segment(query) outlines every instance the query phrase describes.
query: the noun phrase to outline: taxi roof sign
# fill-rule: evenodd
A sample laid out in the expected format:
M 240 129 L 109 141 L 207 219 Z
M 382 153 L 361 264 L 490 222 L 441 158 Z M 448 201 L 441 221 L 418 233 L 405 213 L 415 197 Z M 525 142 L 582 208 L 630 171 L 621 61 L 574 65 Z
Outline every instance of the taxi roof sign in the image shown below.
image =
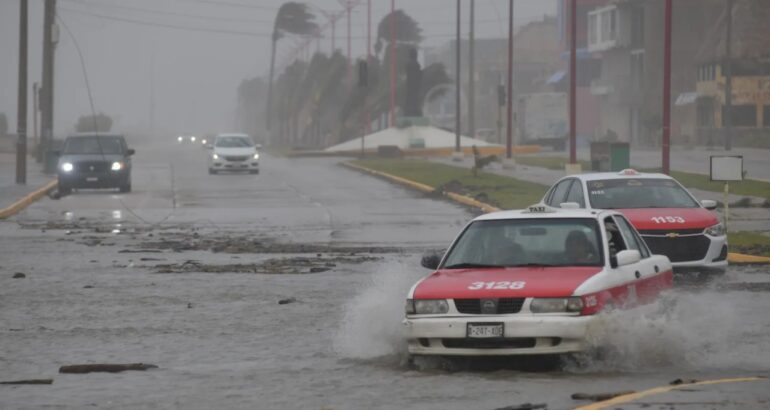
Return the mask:
M 619 172 L 618 175 L 627 175 L 625 176 L 632 175 L 640 175 L 640 173 L 634 169 L 630 168 L 626 169 L 625 169 Z
M 537 205 L 532 205 L 528 207 L 526 212 L 531 213 L 552 213 L 556 211 L 552 208 L 546 205 L 542 204 L 535 204 Z

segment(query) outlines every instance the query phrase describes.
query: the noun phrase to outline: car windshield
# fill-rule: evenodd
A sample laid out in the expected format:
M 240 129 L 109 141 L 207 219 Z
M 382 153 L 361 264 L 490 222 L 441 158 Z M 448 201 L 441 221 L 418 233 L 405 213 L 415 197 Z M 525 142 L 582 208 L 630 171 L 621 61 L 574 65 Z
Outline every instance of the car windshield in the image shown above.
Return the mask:
M 215 145 L 216 147 L 231 148 L 254 147 L 253 141 L 249 137 L 235 136 L 228 136 L 224 137 L 217 137 Z
M 572 218 L 544 219 L 533 219 L 490 220 L 473 222 L 461 235 L 447 255 L 443 268 L 447 269 L 526 266 L 602 266 L 601 238 L 596 221 L 588 218 Z
M 63 152 L 65 154 L 123 154 L 123 149 L 122 138 L 114 136 L 89 136 L 87 137 L 71 137 L 67 139 Z
M 588 181 L 587 183 L 591 207 L 599 209 L 661 208 L 694 208 L 699 206 L 697 202 L 675 181 L 671 179 L 658 178 L 652 179 L 646 178 L 638 179 L 615 179 Z

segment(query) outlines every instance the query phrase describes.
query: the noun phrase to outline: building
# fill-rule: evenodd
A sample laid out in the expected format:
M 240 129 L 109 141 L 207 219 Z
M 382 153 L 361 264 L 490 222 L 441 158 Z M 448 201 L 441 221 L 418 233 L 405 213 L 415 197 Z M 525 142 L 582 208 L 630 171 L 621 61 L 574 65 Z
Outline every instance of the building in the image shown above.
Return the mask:
M 516 95 L 548 90 L 547 79 L 560 68 L 560 48 L 557 20 L 554 16 L 544 16 L 542 20 L 531 22 L 520 28 L 514 35 L 513 79 L 514 101 Z M 492 142 L 500 142 L 497 130 L 505 126 L 504 122 L 498 122 L 505 108 L 498 105 L 498 86 L 506 84 L 508 61 L 508 38 L 477 38 L 474 43 L 475 71 L 475 118 L 476 130 L 496 130 L 487 134 Z M 425 51 L 425 65 L 438 62 L 444 64 L 450 77 L 455 75 L 455 60 L 456 41 L 451 41 L 444 47 Z M 468 63 L 468 40 L 461 40 L 462 59 L 461 76 L 464 115 L 462 124 L 467 125 Z M 454 101 L 449 102 L 447 97 L 445 113 L 454 112 Z
M 732 72 L 732 108 L 729 114 L 726 105 L 726 63 L 726 42 L 727 12 L 723 12 L 704 42 L 697 56 L 698 66 L 693 70 L 697 78 L 697 137 L 699 142 L 707 145 L 724 144 L 726 115 L 731 115 L 733 141 L 734 145 L 770 147 L 770 23 L 770 3 L 765 0 L 735 0 L 732 17 L 733 23 L 731 60 Z

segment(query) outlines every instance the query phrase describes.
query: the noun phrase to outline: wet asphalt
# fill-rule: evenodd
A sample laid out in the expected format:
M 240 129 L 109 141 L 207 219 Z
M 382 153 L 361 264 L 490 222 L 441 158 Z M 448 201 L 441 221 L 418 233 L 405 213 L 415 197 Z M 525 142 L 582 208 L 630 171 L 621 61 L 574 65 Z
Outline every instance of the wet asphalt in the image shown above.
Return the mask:
M 672 380 L 706 380 L 770 375 L 769 270 L 765 267 L 731 267 L 726 276 L 708 280 L 686 277 L 660 303 L 606 319 L 608 351 L 563 361 L 501 360 L 478 362 L 427 360 L 408 363 L 400 331 L 404 295 L 413 282 L 429 272 L 418 266 L 421 253 L 445 247 L 475 212 L 338 166 L 338 159 L 292 159 L 264 156 L 260 175 L 207 175 L 206 151 L 197 146 L 159 145 L 139 150 L 134 162 L 134 193 L 82 191 L 58 200 L 45 198 L 0 227 L 0 381 L 53 378 L 53 385 L 0 386 L 0 408 L 365 409 L 495 409 L 527 403 L 546 404 L 549 409 L 576 408 L 591 402 L 572 400 L 572 393 L 607 393 L 667 386 Z M 607 407 L 614 409 L 762 409 L 770 407 L 770 380 L 749 380 L 719 384 L 695 385 Z M 159 369 L 115 374 L 60 375 L 57 368 L 70 363 L 154 363 Z M 26 278 L 11 278 L 20 271 Z

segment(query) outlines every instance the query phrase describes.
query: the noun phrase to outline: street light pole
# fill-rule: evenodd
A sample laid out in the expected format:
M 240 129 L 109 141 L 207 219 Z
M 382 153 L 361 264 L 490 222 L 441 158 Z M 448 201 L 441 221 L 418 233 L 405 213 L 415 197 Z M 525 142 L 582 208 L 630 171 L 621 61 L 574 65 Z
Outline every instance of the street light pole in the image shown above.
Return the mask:
M 576 151 L 576 140 L 577 128 L 576 108 L 577 78 L 576 74 L 577 68 L 577 0 L 572 0 L 571 4 L 570 21 L 570 104 L 569 112 L 570 130 L 569 138 L 570 152 L 570 164 L 577 164 Z
M 506 139 L 506 159 L 512 159 L 512 141 L 513 125 L 512 121 L 513 89 L 513 55 L 514 17 L 514 0 L 509 0 L 509 10 L 508 55 L 507 82 L 507 101 L 506 114 L 507 118 Z
M 17 184 L 26 184 L 27 122 L 27 59 L 28 55 L 27 51 L 28 45 L 27 37 L 28 31 L 28 0 L 20 0 L 19 46 L 18 81 L 17 133 L 16 180 Z
M 475 138 L 475 59 L 474 55 L 475 29 L 475 0 L 470 0 L 470 13 L 469 17 L 470 21 L 469 26 L 469 51 L 468 56 L 469 60 L 468 65 L 469 71 L 468 76 L 469 80 L 468 91 L 468 136 Z
M 390 91 L 389 124 L 391 127 L 395 127 L 395 109 L 396 87 L 396 52 L 395 13 L 395 0 L 391 0 L 390 27 L 390 64 Z
M 732 61 L 732 24 L 733 0 L 727 0 L 726 44 L 726 52 L 724 68 L 725 70 L 725 113 L 723 118 L 725 135 L 725 150 L 730 151 L 732 147 Z
M 670 114 L 671 110 L 670 106 L 671 98 L 671 41 L 672 19 L 672 0 L 665 0 L 664 37 L 664 57 L 663 112 L 662 159 L 662 169 L 664 174 L 670 174 Z
M 455 152 L 459 153 L 461 149 L 460 147 L 461 125 L 461 43 L 461 0 L 456 0 L 456 75 L 456 88 L 455 96 L 456 100 L 455 105 Z
M 46 172 L 53 172 L 48 163 L 45 159 L 46 151 L 50 149 L 53 137 L 53 119 L 54 69 L 55 28 L 56 0 L 45 0 L 44 9 L 43 55 L 42 60 L 43 81 L 41 97 L 41 141 L 40 148 L 44 163 L 44 168 Z

